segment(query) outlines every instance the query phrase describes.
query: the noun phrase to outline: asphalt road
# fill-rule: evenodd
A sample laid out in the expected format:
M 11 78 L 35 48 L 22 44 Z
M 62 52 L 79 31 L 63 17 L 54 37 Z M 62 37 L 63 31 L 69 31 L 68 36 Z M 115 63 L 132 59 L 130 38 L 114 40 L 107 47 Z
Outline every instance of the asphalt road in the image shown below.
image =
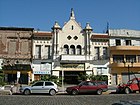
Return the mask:
M 45 94 L 43 95 L 1 95 L 0 98 L 0 105 L 119 105 L 115 103 L 120 103 L 120 101 L 133 101 L 140 100 L 140 94 L 128 94 L 130 95 L 124 94 L 111 94 L 95 95 L 75 95 L 77 96 L 69 95 L 59 95 L 61 94 L 54 96 L 50 96 Z M 138 104 L 136 105 L 140 105 L 140 103 Z

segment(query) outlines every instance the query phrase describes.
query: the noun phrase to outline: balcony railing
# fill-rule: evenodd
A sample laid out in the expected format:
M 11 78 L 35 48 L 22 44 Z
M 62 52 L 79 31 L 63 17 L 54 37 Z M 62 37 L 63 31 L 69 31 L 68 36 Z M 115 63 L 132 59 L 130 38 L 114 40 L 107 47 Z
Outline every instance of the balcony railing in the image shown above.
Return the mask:
M 64 60 L 68 61 L 66 60 L 71 61 L 81 61 L 92 60 L 92 56 L 78 55 L 61 55 L 61 61 L 66 61 Z
M 109 57 L 105 55 L 101 56 L 97 56 L 93 57 L 93 60 L 109 60 Z
M 138 50 L 136 51 L 140 50 L 140 46 L 110 46 L 109 49 L 112 50 L 135 50 L 133 51 Z
M 112 69 L 112 67 L 116 68 L 117 67 L 124 67 L 124 64 L 125 63 L 112 63 L 108 66 L 111 67 Z M 140 62 L 135 62 L 134 64 L 133 62 L 133 67 L 140 67 Z M 125 65 L 131 65 L 131 63 L 127 62 Z
M 47 55 L 42 56 L 38 55 L 34 55 L 33 58 L 34 59 L 51 59 L 51 56 Z
M 61 55 L 61 61 L 67 60 L 72 61 L 86 61 L 90 60 L 88 61 L 102 60 L 107 60 L 110 58 L 107 56 L 101 56 L 97 57 L 97 56 L 94 57 L 90 55 Z

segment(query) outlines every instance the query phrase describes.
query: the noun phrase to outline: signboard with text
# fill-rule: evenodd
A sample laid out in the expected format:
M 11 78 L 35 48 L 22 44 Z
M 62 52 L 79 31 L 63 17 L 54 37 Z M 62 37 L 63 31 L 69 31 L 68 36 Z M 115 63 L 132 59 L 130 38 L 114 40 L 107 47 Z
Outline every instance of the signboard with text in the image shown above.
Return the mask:
M 61 64 L 61 68 L 65 70 L 67 69 L 72 70 L 84 70 L 84 64 Z
M 35 64 L 31 65 L 33 66 L 33 74 L 51 74 L 51 63 L 48 63 L 44 62 L 40 64 Z

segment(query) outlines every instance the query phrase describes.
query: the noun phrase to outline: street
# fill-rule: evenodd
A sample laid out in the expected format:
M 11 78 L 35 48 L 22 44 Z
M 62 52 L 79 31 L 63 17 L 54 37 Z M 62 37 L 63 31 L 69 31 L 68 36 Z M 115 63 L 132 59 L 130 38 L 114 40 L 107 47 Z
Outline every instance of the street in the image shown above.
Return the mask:
M 64 94 L 66 95 L 60 94 L 59 94 L 55 96 L 50 96 L 46 94 L 42 95 L 1 95 L 0 101 L 0 105 L 119 105 L 115 103 L 119 103 L 121 101 L 131 101 L 140 100 L 140 94 L 111 94 L 95 95 L 78 95 L 72 96 L 74 95 L 70 95 Z M 136 104 L 139 105 L 140 105 L 140 104 Z

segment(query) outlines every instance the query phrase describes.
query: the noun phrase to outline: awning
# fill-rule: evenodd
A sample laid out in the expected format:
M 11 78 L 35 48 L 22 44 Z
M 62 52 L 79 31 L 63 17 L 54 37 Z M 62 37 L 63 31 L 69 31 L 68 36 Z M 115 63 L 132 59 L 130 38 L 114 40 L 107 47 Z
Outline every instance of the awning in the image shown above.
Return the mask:
M 13 65 L 5 65 L 2 67 L 3 71 L 7 71 L 8 70 L 13 71 L 11 70 L 20 71 L 31 71 L 32 69 L 30 64 L 17 64 Z

